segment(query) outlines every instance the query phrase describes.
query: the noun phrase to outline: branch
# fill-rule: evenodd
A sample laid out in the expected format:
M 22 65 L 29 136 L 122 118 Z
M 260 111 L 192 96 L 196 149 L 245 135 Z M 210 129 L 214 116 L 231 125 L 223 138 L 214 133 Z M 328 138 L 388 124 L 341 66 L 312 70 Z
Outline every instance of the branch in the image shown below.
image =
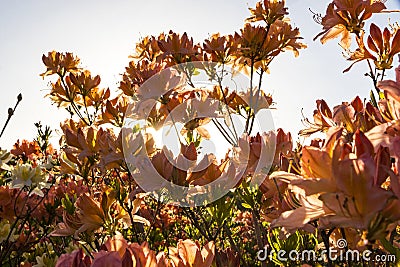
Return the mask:
M 14 107 L 15 108 L 9 108 L 8 111 L 8 117 L 6 121 L 0 134 L 0 138 L 1 138 L 12 116 L 13 116 L 18 105 L 22 100 L 22 95 L 20 92 L 17 97 L 17 101 Z

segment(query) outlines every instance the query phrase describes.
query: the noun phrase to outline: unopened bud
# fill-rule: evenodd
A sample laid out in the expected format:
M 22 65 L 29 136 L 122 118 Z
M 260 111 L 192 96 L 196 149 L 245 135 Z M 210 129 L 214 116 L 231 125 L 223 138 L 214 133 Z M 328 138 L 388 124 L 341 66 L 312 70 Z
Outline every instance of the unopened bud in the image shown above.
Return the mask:
M 19 101 L 23 100 L 22 99 L 22 94 L 20 94 L 22 93 L 18 94 L 17 99 Z
M 9 108 L 8 111 L 8 115 L 11 116 L 12 116 L 14 112 L 12 108 Z

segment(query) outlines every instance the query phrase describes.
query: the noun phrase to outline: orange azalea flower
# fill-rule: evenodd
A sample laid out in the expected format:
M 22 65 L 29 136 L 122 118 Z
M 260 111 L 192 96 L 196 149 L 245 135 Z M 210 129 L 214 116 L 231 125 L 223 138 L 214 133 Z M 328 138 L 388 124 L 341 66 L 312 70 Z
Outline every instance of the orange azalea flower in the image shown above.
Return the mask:
M 131 217 L 120 207 L 115 198 L 116 192 L 111 190 L 106 189 L 103 193 L 99 202 L 96 201 L 91 197 L 86 194 L 81 195 L 75 202 L 75 212 L 71 214 L 64 212 L 62 223 L 58 224 L 57 229 L 50 234 L 54 236 L 66 236 L 74 234 L 76 236 L 83 232 L 92 232 L 110 223 L 115 224 L 120 220 L 128 226 L 134 222 L 138 222 L 146 224 L 150 224 L 147 220 L 137 215 L 133 215 Z M 138 211 L 141 203 L 141 199 L 137 199 L 132 202 L 132 208 L 131 212 L 134 214 Z M 131 219 L 134 221 L 129 221 Z
M 257 136 L 250 136 L 250 137 L 245 134 L 239 138 L 238 142 L 238 146 L 233 148 L 234 155 L 233 156 L 233 161 L 239 166 L 246 166 L 244 173 L 242 175 L 242 179 L 249 175 L 258 176 L 263 172 L 263 168 L 268 166 L 273 162 L 273 158 L 275 154 L 276 142 L 276 134 L 271 131 L 269 132 L 257 133 Z
M 333 127 L 344 127 L 346 131 L 346 134 L 353 134 L 358 128 L 364 132 L 365 132 L 385 121 L 377 108 L 375 108 L 369 101 L 364 105 L 360 98 L 358 96 L 353 99 L 351 103 L 345 102 L 333 108 L 333 113 L 324 100 L 317 100 L 317 108 L 314 112 L 314 122 L 310 122 L 307 118 L 302 121 L 308 128 L 304 129 L 299 132 L 300 135 L 308 136 L 319 131 L 326 132 Z
M 83 249 L 73 251 L 71 254 L 63 254 L 59 257 L 55 266 L 58 267 L 89 267 L 91 264 L 91 260 L 89 256 L 85 255 L 84 254 Z
M 93 88 L 85 98 L 87 108 L 88 107 L 93 107 L 95 111 L 94 114 L 89 114 L 90 118 L 95 119 L 97 115 L 97 111 L 101 108 L 110 96 L 110 92 L 109 88 L 105 89 L 95 88 Z
M 288 184 L 278 179 L 271 178 L 267 177 L 260 186 L 260 191 L 263 193 L 262 198 L 262 216 L 266 222 L 271 222 L 279 217 L 282 213 L 291 209 L 290 205 L 286 202 L 286 198 L 283 198 L 288 189 Z
M 271 25 L 270 30 L 271 37 L 277 38 L 281 43 L 280 50 L 287 51 L 285 50 L 293 51 L 294 56 L 297 57 L 299 54 L 299 50 L 302 49 L 307 48 L 306 44 L 300 42 L 299 40 L 304 39 L 300 35 L 299 28 L 293 28 L 289 21 L 280 20 L 275 22 L 275 23 Z
M 287 10 L 288 9 L 285 5 L 285 1 L 271 0 L 265 0 L 256 3 L 256 8 L 249 8 L 249 9 L 251 13 L 253 15 L 246 19 L 246 21 L 251 22 L 264 21 L 269 25 L 274 23 L 275 21 L 283 19 L 285 15 L 289 14 Z
M 304 190 L 295 186 L 292 186 L 289 184 L 287 193 L 285 195 L 285 202 L 288 203 L 291 208 L 289 210 L 282 212 L 278 218 L 274 219 L 271 223 L 271 227 L 284 227 L 286 231 L 293 232 L 299 229 L 307 230 L 307 224 L 311 221 L 333 213 L 328 209 L 324 207 L 324 203 L 319 199 L 317 195 L 307 195 Z M 273 175 L 271 178 L 275 179 L 277 176 Z M 279 173 L 275 174 L 279 176 Z
M 228 87 L 222 90 L 219 86 L 214 86 L 212 91 L 210 91 L 208 97 L 218 100 L 221 102 L 225 103 L 227 105 L 235 111 L 237 111 L 242 104 L 243 106 L 244 101 L 239 97 L 235 91 L 230 92 Z M 225 99 L 224 97 L 225 94 Z
M 293 29 L 291 25 L 288 22 L 279 20 L 272 24 L 268 29 L 264 27 L 247 24 L 241 30 L 241 34 L 235 33 L 234 39 L 235 38 L 239 44 L 238 53 L 236 53 L 237 60 L 236 64 L 241 67 L 245 67 L 249 68 L 253 64 L 256 69 L 260 67 L 267 72 L 269 71 L 268 67 L 270 63 L 277 55 L 286 50 L 292 50 L 297 57 L 298 53 L 298 50 L 306 47 L 307 46 L 297 41 L 301 39 L 298 28 Z
M 213 242 L 208 242 L 200 251 L 200 245 L 197 241 L 193 242 L 192 240 L 187 239 L 185 240 L 179 240 L 178 245 L 177 243 L 177 248 L 169 247 L 169 258 L 171 258 L 166 261 L 171 263 L 166 266 L 174 266 L 195 267 L 200 266 L 205 267 L 209 267 L 212 265 L 215 253 L 215 246 Z
M 76 208 L 76 215 L 81 225 L 77 230 L 76 228 L 76 233 L 79 233 L 87 231 L 92 231 L 96 230 L 101 227 L 105 223 L 106 219 L 106 215 L 104 210 L 100 207 L 100 203 L 96 202 L 92 198 L 85 194 L 84 194 L 78 198 L 75 204 Z
M 96 140 L 100 146 L 99 153 L 100 159 L 98 165 L 102 171 L 109 170 L 115 168 L 119 168 L 124 162 L 124 158 L 122 144 L 122 132 L 121 130 L 117 138 L 112 131 L 106 131 L 104 136 L 101 138 Z M 151 149 L 149 143 L 148 150 L 150 154 Z M 146 143 L 147 145 L 152 139 Z
M 42 73 L 41 76 L 46 76 L 54 74 L 57 74 L 62 77 L 68 72 L 75 72 L 79 70 L 78 66 L 80 59 L 76 57 L 71 53 L 61 53 L 53 51 L 48 53 L 48 56 L 43 55 L 42 60 L 44 64 L 47 68 L 46 72 Z
M 392 67 L 393 58 L 395 54 L 400 53 L 400 30 L 396 30 L 392 35 L 386 26 L 382 34 L 381 30 L 372 22 L 370 29 L 370 35 L 368 38 L 368 46 L 371 50 L 377 54 L 377 59 L 376 57 L 374 61 L 377 68 L 381 70 L 388 69 Z M 391 43 L 390 44 L 390 40 L 393 35 Z
M 33 160 L 41 156 L 42 155 L 40 152 L 40 148 L 36 141 L 30 142 L 26 140 L 22 140 L 22 144 L 18 139 L 17 142 L 14 144 L 14 148 L 9 152 L 15 156 L 22 156 L 22 158 Z
M 314 112 L 313 116 L 314 120 L 314 123 L 310 122 L 306 117 L 303 121 L 303 123 L 309 128 L 305 129 L 304 129 L 299 132 L 300 135 L 307 136 L 309 135 L 320 131 L 325 132 L 331 127 L 334 126 L 332 111 L 331 110 L 325 101 L 325 100 L 321 99 L 323 100 L 316 100 L 317 108 Z
M 235 39 L 237 39 L 240 45 L 238 51 L 238 55 L 237 55 L 239 62 L 238 61 L 239 66 L 250 66 L 258 61 L 258 65 L 260 65 L 262 60 L 267 61 L 271 59 L 271 56 L 275 56 L 280 53 L 279 48 L 280 43 L 278 40 L 274 39 L 267 40 L 268 36 L 268 32 L 266 28 L 261 26 L 253 26 L 247 23 L 242 30 L 241 28 L 241 34 L 235 33 Z
M 192 134 L 195 131 L 202 137 L 206 139 L 210 139 L 210 135 L 208 131 L 204 126 L 210 122 L 212 118 L 222 117 L 219 112 L 219 102 L 209 98 L 202 100 L 195 98 L 191 98 L 176 108 L 171 113 L 171 118 L 173 118 L 175 122 L 180 122 L 184 123 L 184 126 L 180 133 L 183 135 L 189 132 Z M 172 120 L 166 123 L 173 123 Z
M 212 35 L 209 39 L 204 41 L 203 46 L 203 51 L 207 53 L 213 62 L 220 62 L 225 64 L 230 61 L 230 56 L 236 52 L 238 44 L 235 39 L 232 35 L 222 36 L 218 33 Z
M 154 167 L 161 176 L 168 180 L 171 180 L 173 172 L 174 167 L 168 158 L 173 156 L 172 155 L 166 156 L 165 153 L 168 153 L 164 150 L 160 151 L 162 152 L 158 152 L 152 157 L 151 162 L 152 163 Z
M 129 96 L 133 96 L 138 88 L 146 81 L 154 75 L 160 72 L 164 68 L 164 64 L 156 63 L 151 62 L 147 60 L 142 60 L 137 62 L 131 61 L 126 69 L 119 87 L 125 95 Z
M 95 254 L 92 265 L 90 266 L 141 266 L 145 267 L 158 266 L 156 257 L 155 252 L 150 250 L 147 242 L 143 242 L 142 245 L 135 243 L 129 244 L 120 233 L 116 233 L 118 234 L 110 238 L 104 243 L 102 250 Z
M 209 155 L 204 157 L 202 161 L 198 165 L 198 167 L 202 166 L 206 166 L 208 167 L 197 172 L 196 169 L 191 173 L 187 179 L 190 184 L 197 185 L 201 186 L 206 185 L 221 177 L 223 173 L 227 170 L 229 165 L 229 160 L 227 159 L 225 160 L 220 164 L 219 165 L 214 155 Z
M 276 165 L 279 164 L 280 157 L 282 156 L 286 158 L 292 156 L 293 143 L 291 133 L 289 132 L 285 133 L 282 128 L 277 129 L 276 138 L 276 146 L 274 159 L 273 163 Z
M 80 92 L 83 96 L 87 96 L 90 90 L 91 90 L 99 85 L 101 80 L 99 76 L 98 75 L 92 78 L 91 73 L 87 70 L 84 71 L 76 74 L 72 73 L 70 73 L 69 77 L 72 83 L 79 88 Z
M 167 62 L 167 66 L 171 66 L 182 63 L 195 61 L 199 60 L 198 56 L 200 55 L 200 46 L 193 43 L 193 38 L 189 38 L 186 32 L 181 36 L 171 31 L 170 31 L 166 38 L 158 41 L 158 45 L 160 49 L 163 53 L 161 56 Z
M 249 107 L 253 110 L 254 114 L 263 109 L 267 109 L 274 103 L 270 94 L 266 94 L 263 90 L 258 91 L 257 87 L 252 89 L 254 90 L 248 90 L 240 92 L 237 96 L 237 100 L 240 104 L 241 106 L 245 108 Z
M 247 135 L 243 135 L 238 141 L 238 146 L 234 148 L 235 154 L 234 159 L 239 165 L 243 164 L 247 164 L 246 171 L 243 175 L 245 178 L 249 174 L 253 174 L 255 170 L 260 158 L 261 154 L 261 146 L 269 141 L 270 136 L 265 133 L 261 136 L 258 132 L 257 135 L 253 137 L 248 137 Z
M 78 104 L 83 104 L 82 98 L 79 94 L 79 88 L 71 82 L 71 81 L 68 75 L 65 79 L 65 88 L 63 85 L 61 78 L 59 78 L 56 82 L 51 84 L 51 89 L 50 93 L 45 96 L 49 96 L 51 100 L 55 103 L 57 103 L 58 107 L 67 107 L 70 103 L 74 102 Z
M 157 61 L 159 57 L 162 52 L 159 46 L 158 41 L 165 40 L 165 36 L 163 33 L 158 36 L 158 38 L 154 36 L 147 36 L 141 39 L 139 43 L 136 44 L 135 53 L 132 57 L 133 58 L 139 61 L 146 60 L 153 62 Z
M 150 249 L 148 243 L 144 242 L 140 245 L 136 243 L 128 243 L 120 233 L 107 240 L 100 251 L 94 254 L 93 260 L 87 256 L 84 255 L 83 250 L 79 249 L 74 251 L 70 254 L 62 254 L 55 265 L 59 267 L 66 267 L 77 266 L 81 267 L 98 266 L 118 266 L 127 267 L 131 266 L 152 267 L 156 266 L 163 267 L 170 267 L 174 266 L 187 267 L 198 267 L 196 266 L 209 267 L 213 264 L 215 249 L 213 242 L 208 242 L 200 251 L 200 246 L 198 242 L 194 242 L 190 240 L 179 240 L 177 247 L 170 247 L 168 255 L 161 251 L 158 255 Z
M 178 91 L 186 85 L 186 81 L 183 76 L 176 71 L 172 69 L 168 69 L 163 71 L 158 75 L 149 80 L 141 86 L 138 90 L 136 95 L 139 101 L 144 101 L 150 99 L 158 100 L 163 101 L 167 97 L 171 95 L 173 91 Z
M 26 203 L 27 204 L 25 200 L 26 194 L 25 192 L 21 193 L 21 191 L 16 189 L 11 189 L 7 186 L 0 186 L 0 217 L 9 221 L 13 223 L 17 215 L 19 216 L 24 213 L 27 207 Z
M 66 158 L 62 158 L 62 166 L 68 171 L 75 169 L 74 164 L 81 166 L 85 165 L 84 162 L 89 162 L 89 167 L 99 167 L 102 171 L 120 166 L 124 160 L 122 149 L 122 132 L 117 138 L 111 129 L 103 130 L 102 128 L 98 129 L 94 127 L 82 128 L 77 129 L 74 123 L 70 126 L 66 123 L 62 127 L 64 132 L 66 144 L 69 146 L 64 149 Z M 149 144 L 149 151 L 151 150 L 150 143 Z
M 344 72 L 349 71 L 354 64 L 363 60 L 372 59 L 377 69 L 381 70 L 388 69 L 392 68 L 393 59 L 394 55 L 400 52 L 400 31 L 396 29 L 395 33 L 391 34 L 388 28 L 384 28 L 383 34 L 379 27 L 372 23 L 370 27 L 370 34 L 367 40 L 368 47 L 372 52 L 368 51 L 363 41 L 364 33 L 362 32 L 359 37 L 357 37 L 358 48 L 354 52 L 350 53 L 348 60 L 354 61 Z M 390 40 L 393 35 L 392 42 Z M 374 52 L 377 55 L 373 55 Z
M 313 217 L 313 213 L 308 214 L 302 210 L 298 211 L 299 215 L 309 219 L 321 218 L 320 221 L 323 227 L 333 227 L 337 226 L 346 227 L 353 227 L 359 229 L 368 229 L 370 223 L 374 223 L 375 216 L 383 211 L 389 201 L 393 197 L 392 193 L 380 187 L 389 175 L 386 171 L 390 165 L 390 161 L 389 157 L 382 154 L 378 155 L 374 155 L 374 150 L 372 145 L 362 132 L 358 131 L 354 134 L 355 154 L 351 153 L 347 144 L 344 143 L 339 130 L 332 136 L 323 149 L 319 152 L 314 148 L 306 147 L 302 151 L 314 151 L 315 155 L 311 156 L 306 154 L 302 166 L 303 176 L 285 173 L 277 173 L 270 176 L 285 180 L 293 187 L 299 187 L 304 190 L 306 196 L 316 196 L 324 203 L 320 208 L 325 212 L 317 213 L 318 217 Z M 282 219 L 286 218 L 285 225 L 291 225 L 287 220 L 287 217 L 284 212 L 276 225 L 283 223 Z M 289 213 L 294 215 L 295 223 L 298 218 L 295 210 Z M 319 163 L 324 161 L 324 166 Z M 386 166 L 381 168 L 381 165 Z
M 322 19 L 321 23 L 323 27 L 323 31 L 316 36 L 314 40 L 321 36 L 321 43 L 324 43 L 329 40 L 342 35 L 341 42 L 342 47 L 346 49 L 350 47 L 351 40 L 350 33 L 354 33 L 358 36 L 362 31 L 365 21 L 371 17 L 373 13 L 378 13 L 387 8 L 382 1 L 369 0 L 335 0 L 328 5 L 325 16 Z

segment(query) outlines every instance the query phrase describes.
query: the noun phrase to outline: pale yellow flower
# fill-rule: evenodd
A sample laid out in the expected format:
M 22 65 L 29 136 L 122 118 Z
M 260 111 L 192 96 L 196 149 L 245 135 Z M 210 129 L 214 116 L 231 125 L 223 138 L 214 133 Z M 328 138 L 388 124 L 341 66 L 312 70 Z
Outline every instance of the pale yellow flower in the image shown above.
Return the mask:
M 0 169 L 9 170 L 10 170 L 10 165 L 9 167 L 6 163 L 12 158 L 12 156 L 9 151 L 8 153 L 6 150 L 2 150 L 0 147 Z
M 33 189 L 32 193 L 36 194 L 40 196 L 43 196 L 41 189 L 45 188 L 49 188 L 50 184 L 46 182 L 46 176 L 40 167 L 32 167 L 32 165 L 27 163 L 23 164 L 19 164 L 12 169 L 11 184 L 11 188 L 21 188 L 25 186 L 32 187 Z
M 15 229 L 11 231 L 14 232 L 10 234 L 11 229 L 11 225 L 8 220 L 2 220 L 0 223 L 0 243 L 1 243 L 5 240 L 6 240 L 9 235 L 10 235 L 9 240 L 10 241 L 12 242 L 15 241 L 18 236 L 19 235 L 14 235 L 14 233 Z

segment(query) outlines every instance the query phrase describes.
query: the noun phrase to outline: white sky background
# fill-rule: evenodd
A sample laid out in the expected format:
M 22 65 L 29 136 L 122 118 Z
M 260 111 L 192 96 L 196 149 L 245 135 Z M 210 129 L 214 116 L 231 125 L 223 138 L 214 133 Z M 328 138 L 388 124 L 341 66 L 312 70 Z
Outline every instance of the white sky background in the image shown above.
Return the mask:
M 102 79 L 101 87 L 109 87 L 112 91 L 117 89 L 122 74 L 129 61 L 128 56 L 133 53 L 135 44 L 141 36 L 154 35 L 171 30 L 180 33 L 186 32 L 197 42 L 201 42 L 213 33 L 229 34 L 240 30 L 249 14 L 247 8 L 255 6 L 256 1 L 189 0 L 147 1 L 72 0 L 68 1 L 42 0 L 10 1 L 1 0 L 0 8 L 0 128 L 4 125 L 9 107 L 14 106 L 18 93 L 22 93 L 23 99 L 0 142 L 0 147 L 10 149 L 17 139 L 33 140 L 36 134 L 35 122 L 41 121 L 43 125 L 49 125 L 54 129 L 59 129 L 59 123 L 70 116 L 66 111 L 51 104 L 50 99 L 43 97 L 49 92 L 48 79 L 42 80 L 39 74 L 46 70 L 40 58 L 49 51 L 72 52 L 81 58 L 81 63 L 95 75 L 99 74 Z M 365 62 L 356 64 L 348 74 L 342 74 L 342 70 L 351 64 L 343 58 L 336 39 L 324 45 L 312 38 L 321 31 L 321 26 L 315 23 L 308 9 L 324 14 L 328 1 L 316 0 L 287 0 L 291 20 L 298 27 L 308 48 L 299 52 L 300 56 L 296 59 L 290 51 L 280 56 L 271 64 L 271 74 L 264 77 L 264 90 L 272 93 L 277 109 L 275 113 L 275 125 L 295 135 L 303 126 L 301 122 L 301 108 L 310 119 L 315 106 L 315 100 L 324 98 L 331 107 L 345 101 L 351 101 L 357 94 L 362 98 L 367 98 L 371 87 L 371 81 L 362 75 L 368 70 Z M 399 13 L 385 15 L 375 15 L 367 24 L 373 21 L 380 25 L 385 25 L 389 16 L 394 21 L 400 21 Z M 389 9 L 400 9 L 400 0 L 389 0 L 385 3 Z M 57 142 L 59 136 L 53 131 L 53 143 Z M 388 78 L 394 77 L 393 71 L 388 71 Z

